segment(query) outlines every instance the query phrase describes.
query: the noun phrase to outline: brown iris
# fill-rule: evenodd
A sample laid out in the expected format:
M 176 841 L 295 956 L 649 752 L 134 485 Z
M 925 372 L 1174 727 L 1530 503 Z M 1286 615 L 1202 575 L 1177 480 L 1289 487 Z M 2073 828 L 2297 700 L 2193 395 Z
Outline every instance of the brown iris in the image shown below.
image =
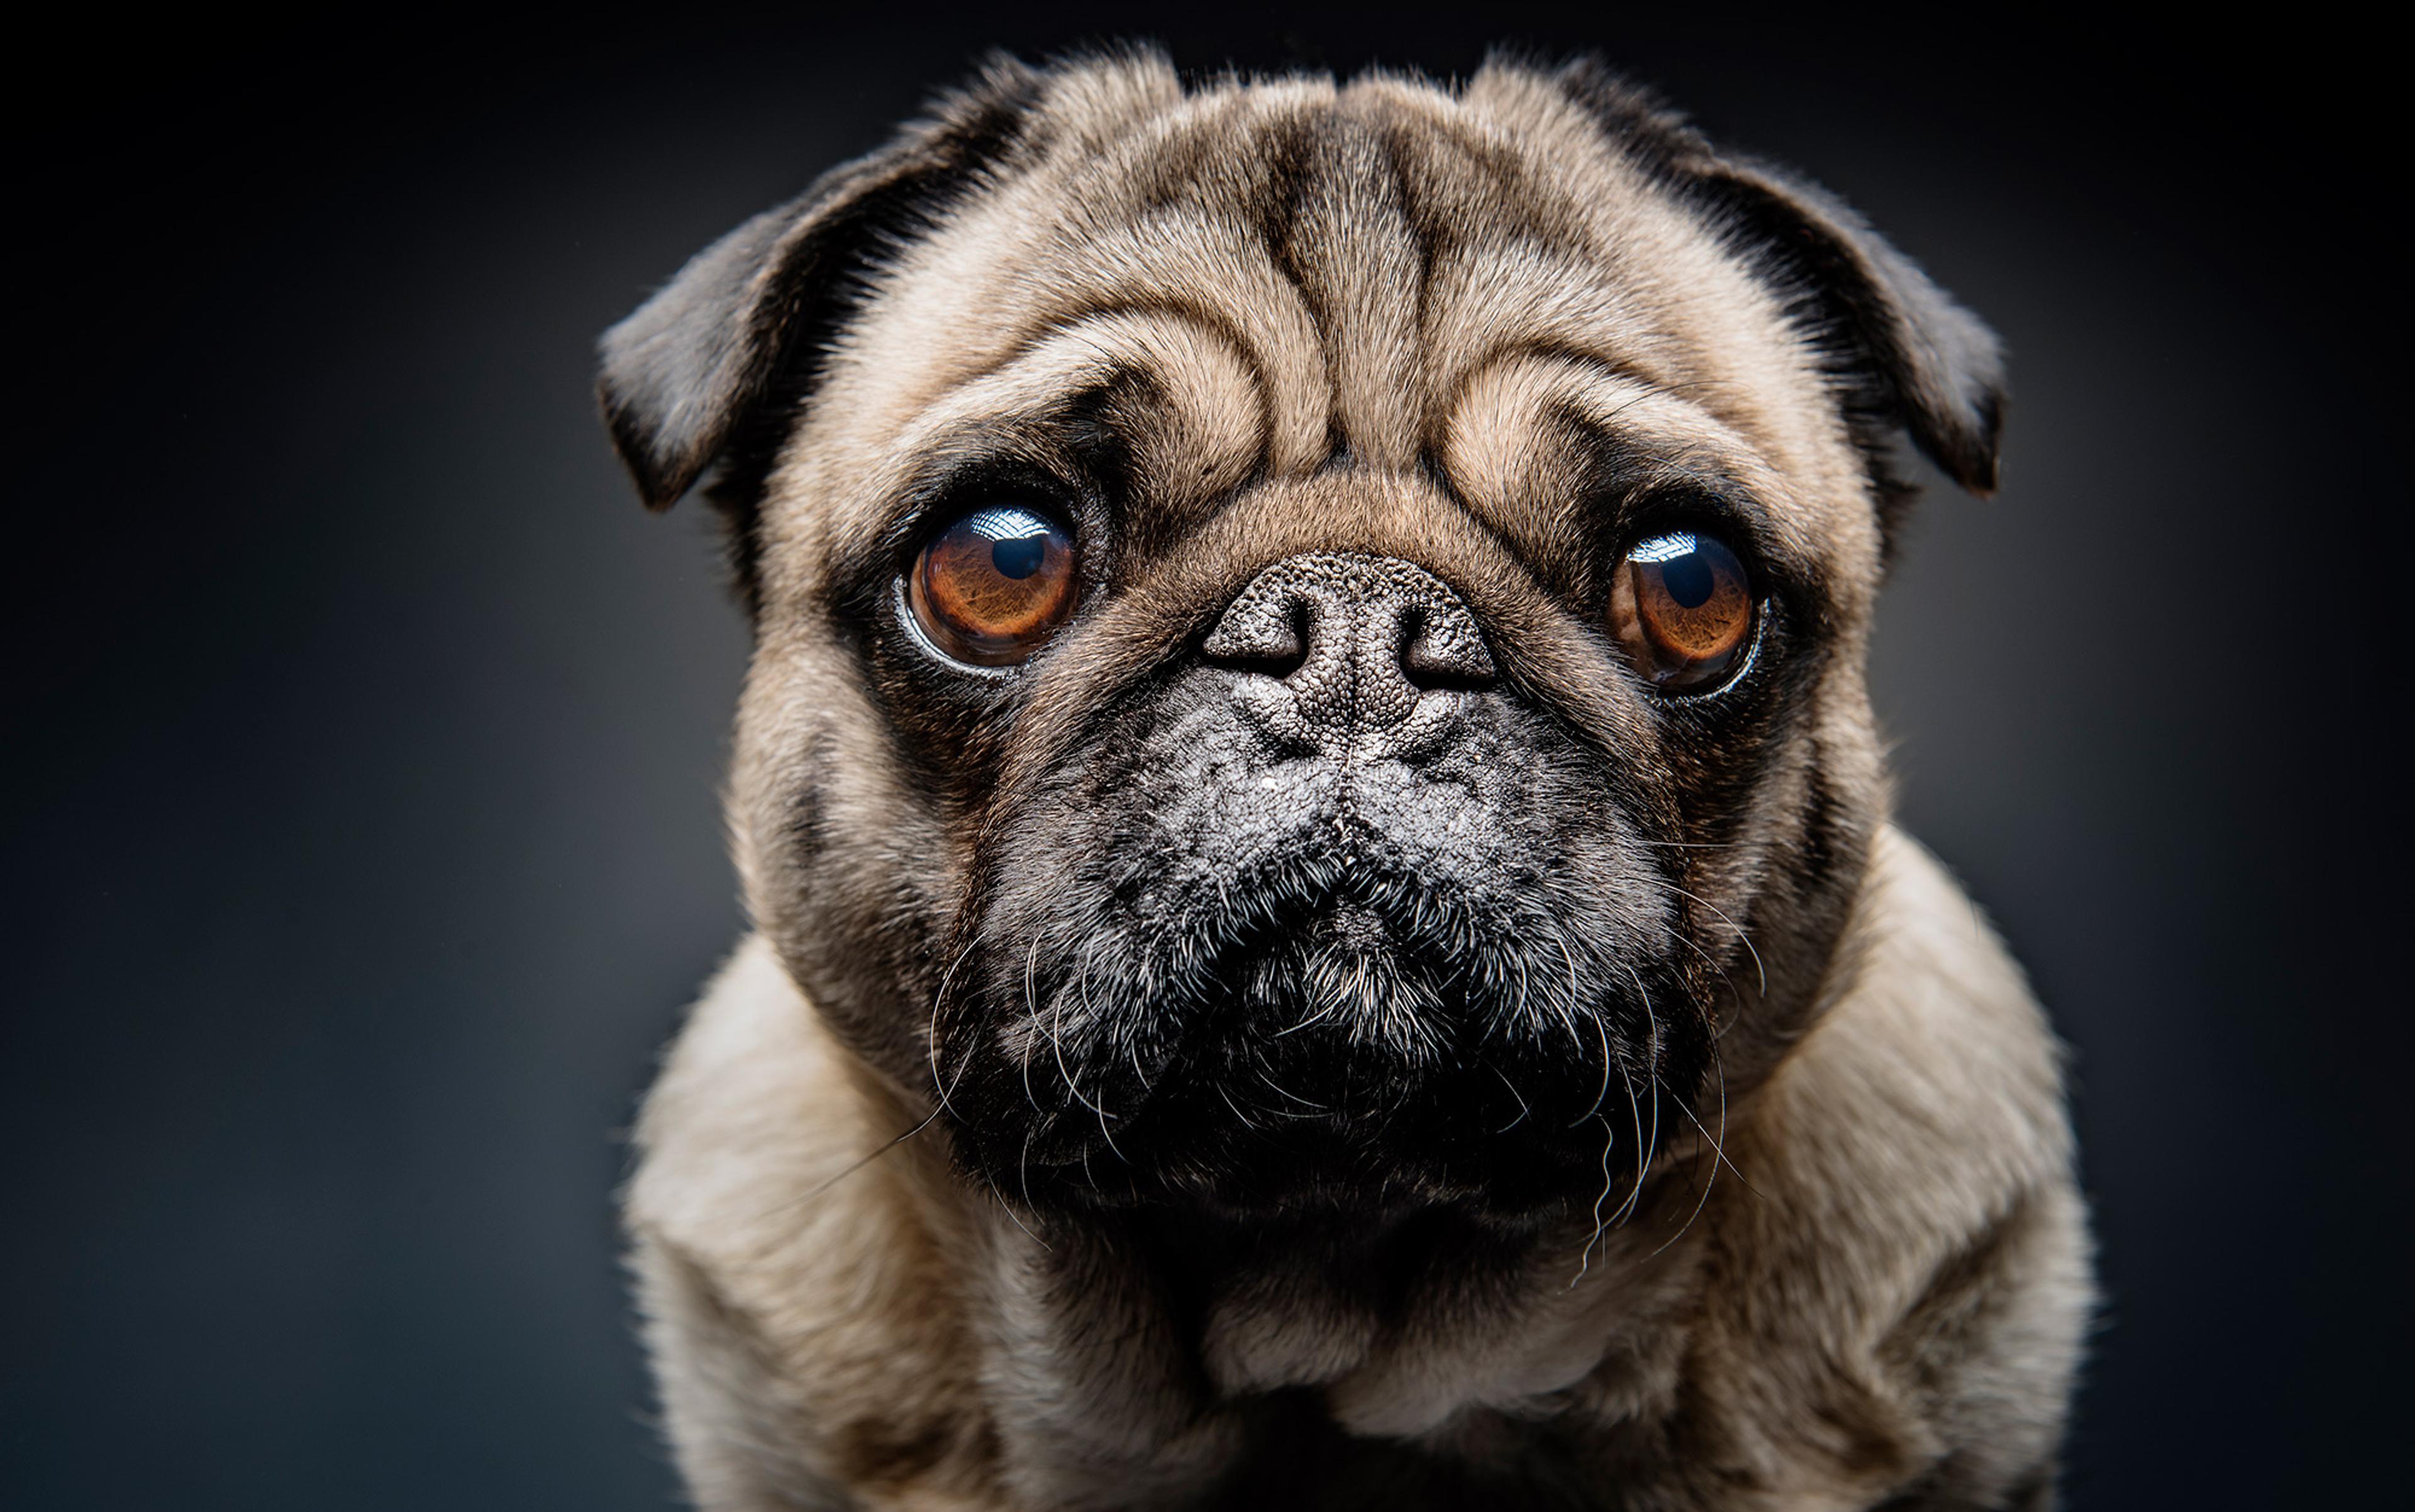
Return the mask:
M 1672 692 L 1704 688 L 1729 674 L 1750 643 L 1756 606 L 1746 571 L 1737 557 L 1717 539 L 1690 532 L 1671 532 L 1642 541 L 1620 564 L 1612 576 L 1610 609 L 1612 631 L 1637 671 L 1656 686 Z
M 938 649 L 959 661 L 984 666 L 1011 666 L 1025 660 L 1053 633 L 1072 609 L 1077 594 L 1074 550 L 1071 535 L 1045 516 L 1023 506 L 1001 504 L 974 509 L 931 539 L 919 555 L 908 578 L 908 600 L 918 625 Z

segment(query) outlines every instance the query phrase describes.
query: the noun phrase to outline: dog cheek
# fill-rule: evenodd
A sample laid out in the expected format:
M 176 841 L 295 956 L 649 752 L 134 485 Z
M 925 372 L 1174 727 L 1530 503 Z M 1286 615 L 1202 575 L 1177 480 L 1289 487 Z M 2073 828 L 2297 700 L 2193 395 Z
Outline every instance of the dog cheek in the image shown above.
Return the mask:
M 903 1085 L 917 1085 L 922 1058 L 922 1014 L 932 986 L 929 964 L 937 952 L 962 868 L 947 828 L 900 778 L 901 765 L 870 709 L 843 683 L 801 668 L 791 686 L 819 686 L 819 695 L 749 700 L 731 799 L 733 842 L 740 854 L 749 912 L 820 1015 L 850 1048 Z

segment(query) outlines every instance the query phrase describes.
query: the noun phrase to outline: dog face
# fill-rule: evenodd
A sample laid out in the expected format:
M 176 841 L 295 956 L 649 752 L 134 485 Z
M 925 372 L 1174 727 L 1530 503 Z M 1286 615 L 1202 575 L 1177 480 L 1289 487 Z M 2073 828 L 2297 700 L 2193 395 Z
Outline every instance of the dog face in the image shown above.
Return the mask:
M 1184 85 L 1160 59 L 1130 56 L 994 71 L 892 145 L 730 235 L 606 339 L 604 401 L 649 502 L 668 505 L 712 466 L 757 634 L 731 794 L 740 862 L 754 916 L 841 1038 L 911 1102 L 934 1106 L 967 1170 L 1026 1206 L 1377 1215 L 1437 1205 L 1508 1225 L 1586 1208 L 1767 1070 L 1809 1022 L 1884 794 L 1863 678 L 1864 640 L 1895 505 L 1882 454 L 1897 425 L 1966 485 L 1992 480 L 1998 379 L 1991 338 L 1838 204 L 1763 168 L 1730 158 L 1597 69 L 1491 67 L 1455 93 L 1400 78 Z

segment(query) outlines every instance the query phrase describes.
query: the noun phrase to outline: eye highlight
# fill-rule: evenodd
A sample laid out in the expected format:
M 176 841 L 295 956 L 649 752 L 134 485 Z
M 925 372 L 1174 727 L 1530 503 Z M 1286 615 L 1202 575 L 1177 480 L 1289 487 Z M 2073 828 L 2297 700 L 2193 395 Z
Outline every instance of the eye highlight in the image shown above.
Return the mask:
M 1737 556 L 1715 537 L 1684 531 L 1656 535 L 1635 546 L 1612 576 L 1609 616 L 1614 636 L 1638 673 L 1663 691 L 1683 692 L 1706 688 L 1732 672 L 1748 645 L 1756 618 L 1756 604 L 1748 574 Z
M 956 660 L 982 667 L 1017 665 L 1035 651 L 1071 613 L 1077 597 L 1076 559 L 1072 534 L 1046 516 L 1022 504 L 983 505 L 966 514 L 926 542 L 907 577 L 908 606 L 919 627 L 938 649 Z

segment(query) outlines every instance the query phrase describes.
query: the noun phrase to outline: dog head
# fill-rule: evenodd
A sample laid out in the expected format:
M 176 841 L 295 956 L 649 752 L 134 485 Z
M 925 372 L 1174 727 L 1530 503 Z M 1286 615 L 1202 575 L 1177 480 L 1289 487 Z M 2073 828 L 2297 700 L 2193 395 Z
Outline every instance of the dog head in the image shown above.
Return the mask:
M 1993 338 L 1838 202 L 1772 169 L 1718 153 L 1671 113 L 1592 67 L 1492 66 L 1456 90 L 1395 76 L 1185 83 L 1151 54 L 994 67 L 894 142 L 712 247 L 604 341 L 603 403 L 647 502 L 667 507 L 711 469 L 756 636 L 731 793 L 740 865 L 757 922 L 840 1037 L 904 1096 L 937 1109 L 967 1170 L 1030 1207 L 1373 1213 L 1437 1205 L 1511 1223 L 1581 1205 L 1765 1074 L 1811 1020 L 1885 795 L 1864 677 L 1864 641 L 1901 490 L 1883 463 L 1898 428 L 1966 487 L 1992 484 L 2000 378 Z

